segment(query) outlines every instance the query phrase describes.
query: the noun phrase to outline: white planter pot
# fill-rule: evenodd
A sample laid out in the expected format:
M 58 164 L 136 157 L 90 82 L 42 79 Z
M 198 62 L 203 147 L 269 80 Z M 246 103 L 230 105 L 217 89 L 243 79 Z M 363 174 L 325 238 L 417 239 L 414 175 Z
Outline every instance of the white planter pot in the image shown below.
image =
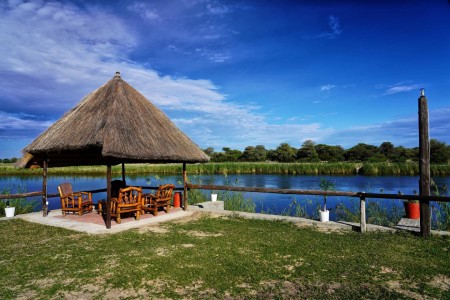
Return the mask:
M 320 213 L 320 222 L 328 222 L 329 220 L 329 210 L 325 210 L 327 211 L 319 211 Z
M 5 213 L 6 217 L 14 217 L 15 211 L 15 207 L 5 207 Z
M 217 198 L 218 194 L 213 194 L 215 193 L 211 194 L 211 200 L 212 202 L 216 202 L 217 200 Z

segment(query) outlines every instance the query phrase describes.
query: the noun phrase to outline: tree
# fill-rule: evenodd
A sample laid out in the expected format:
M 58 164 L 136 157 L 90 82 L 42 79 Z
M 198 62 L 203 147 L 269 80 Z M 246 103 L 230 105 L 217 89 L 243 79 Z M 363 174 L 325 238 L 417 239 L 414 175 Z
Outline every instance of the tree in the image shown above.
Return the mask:
M 375 146 L 362 143 L 360 143 L 355 146 L 349 149 L 345 152 L 345 156 L 347 161 L 369 161 L 371 157 L 373 157 L 378 151 L 378 147 Z
M 394 145 L 390 142 L 383 142 L 378 148 L 380 154 L 384 155 L 387 159 L 391 159 L 394 155 L 395 154 L 395 150 Z
M 440 142 L 439 140 L 435 139 L 431 139 L 430 142 L 430 161 L 431 163 L 442 164 L 448 163 L 450 159 L 450 150 L 449 146 L 447 146 L 445 142 Z
M 283 143 L 279 145 L 275 151 L 276 159 L 277 161 L 282 162 L 291 162 L 295 161 L 296 153 L 295 149 L 292 147 L 287 143 Z
M 249 161 L 262 161 L 266 160 L 267 151 L 263 145 L 257 145 L 256 147 L 250 146 L 246 147 L 242 155 L 242 160 Z
M 255 147 L 251 146 L 247 146 L 244 150 L 244 151 L 242 155 L 242 160 L 247 161 L 256 161 L 255 158 Z
M 297 159 L 301 160 L 302 161 L 308 161 L 310 162 L 319 160 L 318 155 L 315 148 L 315 143 L 311 140 L 306 140 L 302 145 L 300 149 L 297 152 Z
M 394 153 L 391 158 L 392 161 L 400 163 L 401 162 L 405 162 L 409 160 L 415 160 L 415 156 L 414 149 L 406 148 L 402 146 L 399 146 L 394 148 Z
M 238 161 L 238 159 L 240 159 L 242 155 L 242 152 L 238 150 L 233 150 L 227 147 L 225 147 L 221 149 L 225 152 L 214 152 L 212 157 L 211 160 L 211 161 L 216 162 L 223 162 Z
M 209 156 L 212 157 L 214 153 L 214 149 L 213 147 L 209 147 L 203 150 L 203 152 Z
M 318 157 L 321 161 L 334 162 L 344 161 L 345 160 L 344 156 L 345 150 L 340 146 L 331 146 L 323 144 L 319 144 L 315 146 L 315 147 Z
M 257 160 L 255 161 L 265 161 L 267 157 L 267 151 L 263 145 L 257 145 L 255 148 L 255 155 Z

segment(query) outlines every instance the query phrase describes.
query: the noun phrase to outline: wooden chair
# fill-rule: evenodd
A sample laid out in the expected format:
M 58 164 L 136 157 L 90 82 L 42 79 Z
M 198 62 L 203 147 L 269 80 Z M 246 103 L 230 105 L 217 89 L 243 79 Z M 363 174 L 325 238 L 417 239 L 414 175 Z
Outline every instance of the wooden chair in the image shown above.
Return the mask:
M 125 188 L 126 186 L 125 182 L 124 182 L 121 180 L 114 180 L 112 181 L 111 182 L 111 198 L 118 198 L 119 194 L 121 188 Z M 106 210 L 104 211 L 102 210 L 106 209 L 106 200 L 99 200 L 98 203 L 98 214 L 106 214 Z
M 139 220 L 141 211 L 142 199 L 142 188 L 136 187 L 128 187 L 126 188 L 120 188 L 119 194 L 117 198 L 111 198 L 111 217 L 115 217 L 116 223 L 121 224 L 121 214 L 131 213 L 135 213 L 136 220 Z
M 60 195 L 61 203 L 61 207 L 63 216 L 65 216 L 67 212 L 71 212 L 76 213 L 80 216 L 85 212 L 91 212 L 93 209 L 92 194 L 87 192 L 81 192 L 73 193 L 72 187 L 70 183 L 63 183 L 58 186 L 58 190 Z
M 153 215 L 157 216 L 159 208 L 161 207 L 165 208 L 166 213 L 169 213 L 170 207 L 170 203 L 172 199 L 174 187 L 173 183 L 160 186 L 155 194 L 146 194 L 143 196 L 142 209 L 142 213 L 149 211 L 153 213 Z

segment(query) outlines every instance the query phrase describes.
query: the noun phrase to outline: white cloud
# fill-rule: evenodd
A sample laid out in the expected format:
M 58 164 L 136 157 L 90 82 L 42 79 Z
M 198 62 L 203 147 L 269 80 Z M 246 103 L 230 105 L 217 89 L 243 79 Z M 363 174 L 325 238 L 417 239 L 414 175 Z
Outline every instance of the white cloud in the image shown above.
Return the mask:
M 153 9 L 149 7 L 146 3 L 140 2 L 134 2 L 133 4 L 128 6 L 127 9 L 139 15 L 144 19 L 145 19 L 149 21 L 156 21 L 161 19 L 156 9 Z
M 320 86 L 320 91 L 328 91 L 336 87 L 335 85 L 331 84 L 328 84 Z
M 365 126 L 355 127 L 347 129 L 334 131 L 332 135 L 324 137 L 329 144 L 338 144 L 347 147 L 351 147 L 360 142 L 379 146 L 382 142 L 391 141 L 397 146 L 415 147 L 418 146 L 418 121 L 417 116 L 398 118 L 397 120 L 384 122 Z M 450 139 L 450 111 L 450 107 L 444 107 L 429 112 L 430 138 L 446 141 Z
M 314 37 L 316 38 L 335 39 L 341 35 L 343 31 L 341 25 L 340 26 L 340 21 L 338 17 L 334 15 L 329 15 L 328 18 L 328 30 Z
M 226 5 L 221 4 L 217 1 L 208 1 L 206 5 L 207 10 L 209 14 L 214 15 L 222 16 L 230 12 L 231 11 L 231 7 Z
M 408 92 L 414 90 L 415 90 L 419 91 L 420 85 L 416 84 L 412 84 L 408 85 L 395 85 L 388 88 L 383 94 L 384 95 L 388 95 L 400 93 L 404 92 Z
M 49 121 L 45 121 L 33 119 L 28 119 L 29 116 L 23 115 L 10 114 L 0 111 L 0 139 L 19 139 L 24 137 L 28 137 L 29 133 L 32 132 L 35 134 L 37 134 L 43 131 L 50 126 L 53 122 Z

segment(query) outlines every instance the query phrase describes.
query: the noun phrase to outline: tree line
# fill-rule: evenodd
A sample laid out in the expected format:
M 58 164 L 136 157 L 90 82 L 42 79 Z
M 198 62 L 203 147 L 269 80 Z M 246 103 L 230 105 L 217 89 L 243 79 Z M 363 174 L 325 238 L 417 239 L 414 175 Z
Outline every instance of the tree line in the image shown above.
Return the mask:
M 293 147 L 286 143 L 282 143 L 275 149 L 266 149 L 264 145 L 248 146 L 242 151 L 226 147 L 222 148 L 222 152 L 216 152 L 212 146 L 203 150 L 206 154 L 210 156 L 212 162 L 260 162 L 264 161 L 285 162 L 390 162 L 399 162 L 418 161 L 419 157 L 419 147 L 409 148 L 401 146 L 395 146 L 390 142 L 384 142 L 379 146 L 369 145 L 371 144 L 360 143 L 348 149 L 339 146 L 332 146 L 324 144 L 317 144 L 311 140 L 307 140 L 298 148 Z M 430 157 L 431 163 L 440 164 L 445 164 L 450 162 L 450 146 L 443 142 L 436 139 L 430 139 Z M 14 163 L 19 159 L 15 158 L 8 158 L 0 159 L 4 163 Z
M 390 142 L 384 142 L 378 146 L 362 143 L 360 143 L 348 149 L 338 146 L 332 146 L 324 144 L 317 144 L 311 140 L 307 140 L 298 148 L 293 147 L 286 143 L 282 143 L 275 149 L 266 149 L 264 145 L 251 146 L 247 146 L 244 151 L 224 147 L 221 152 L 214 151 L 214 148 L 210 147 L 203 150 L 206 154 L 210 156 L 212 162 L 260 162 L 264 161 L 285 162 L 398 162 L 418 161 L 419 157 L 419 147 L 409 148 L 401 146 L 395 146 Z M 430 157 L 431 163 L 440 164 L 445 164 L 449 162 L 450 158 L 450 148 L 447 144 L 436 139 L 430 139 Z

